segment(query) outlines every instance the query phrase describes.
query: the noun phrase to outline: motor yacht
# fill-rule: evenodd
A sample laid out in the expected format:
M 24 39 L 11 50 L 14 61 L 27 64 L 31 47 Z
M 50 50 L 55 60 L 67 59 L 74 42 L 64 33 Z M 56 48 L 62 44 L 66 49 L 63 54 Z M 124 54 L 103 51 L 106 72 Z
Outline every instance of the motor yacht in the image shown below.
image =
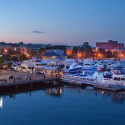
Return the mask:
M 103 78 L 103 81 L 101 82 L 105 83 L 114 84 L 115 83 L 116 85 L 116 83 L 122 86 L 125 86 L 125 70 L 111 70 L 112 74 L 112 78 Z
M 98 66 L 94 61 L 93 59 L 88 58 L 84 60 L 84 66 L 83 64 L 82 69 L 97 69 L 97 65 Z
M 120 68 L 122 68 L 122 64 L 120 62 L 112 61 L 113 62 L 108 62 L 107 65 L 107 69 Z
M 97 70 L 99 71 L 103 71 L 107 69 L 107 64 L 105 62 L 101 61 L 99 62 L 98 63 Z
M 69 68 L 68 72 L 71 73 L 76 73 L 81 71 L 82 67 L 83 66 L 76 64 L 78 63 L 72 63 Z
M 77 62 L 73 59 L 69 59 L 65 60 L 65 65 L 63 69 L 62 68 L 62 72 L 66 72 L 65 73 L 69 72 L 69 71 L 71 64 L 75 63 Z

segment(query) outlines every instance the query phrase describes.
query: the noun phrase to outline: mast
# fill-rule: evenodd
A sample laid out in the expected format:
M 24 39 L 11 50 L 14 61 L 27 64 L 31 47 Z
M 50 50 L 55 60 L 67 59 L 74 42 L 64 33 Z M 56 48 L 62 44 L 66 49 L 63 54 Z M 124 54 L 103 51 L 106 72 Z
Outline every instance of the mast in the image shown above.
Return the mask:
M 118 58 L 117 61 L 119 58 L 119 44 L 118 47 Z
M 78 62 L 79 60 L 79 46 L 78 48 Z

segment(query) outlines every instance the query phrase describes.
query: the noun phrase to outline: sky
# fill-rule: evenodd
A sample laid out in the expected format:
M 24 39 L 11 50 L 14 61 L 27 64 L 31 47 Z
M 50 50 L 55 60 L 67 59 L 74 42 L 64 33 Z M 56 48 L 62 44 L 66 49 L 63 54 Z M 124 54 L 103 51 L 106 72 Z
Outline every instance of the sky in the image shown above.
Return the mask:
M 89 42 L 91 46 L 95 46 L 97 42 L 106 42 L 109 40 L 119 41 L 121 43 L 125 43 L 125 0 L 0 0 L 0 41 L 3 41 L 7 43 L 14 43 L 23 41 L 25 43 L 40 43 L 53 44 L 76 45 L 81 45 L 85 42 Z

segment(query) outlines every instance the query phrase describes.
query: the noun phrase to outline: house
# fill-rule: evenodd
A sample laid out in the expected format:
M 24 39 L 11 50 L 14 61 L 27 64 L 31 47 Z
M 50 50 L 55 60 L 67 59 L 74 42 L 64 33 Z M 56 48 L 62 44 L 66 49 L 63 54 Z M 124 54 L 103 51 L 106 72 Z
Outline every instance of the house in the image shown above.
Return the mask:
M 50 60 L 54 62 L 55 62 L 56 65 L 63 65 L 65 62 L 66 57 L 67 59 L 67 54 L 64 53 L 64 50 L 56 49 L 50 49 L 52 50 L 47 50 L 45 54 L 41 55 L 43 56 L 43 60 Z

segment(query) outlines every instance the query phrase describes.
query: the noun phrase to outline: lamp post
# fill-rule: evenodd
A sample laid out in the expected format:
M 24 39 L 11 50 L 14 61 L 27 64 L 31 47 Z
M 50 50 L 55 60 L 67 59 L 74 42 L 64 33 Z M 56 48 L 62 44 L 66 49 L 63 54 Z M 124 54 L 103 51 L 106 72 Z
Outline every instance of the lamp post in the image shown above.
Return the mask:
M 5 54 L 5 59 L 6 61 L 6 57 L 7 49 L 4 50 Z

